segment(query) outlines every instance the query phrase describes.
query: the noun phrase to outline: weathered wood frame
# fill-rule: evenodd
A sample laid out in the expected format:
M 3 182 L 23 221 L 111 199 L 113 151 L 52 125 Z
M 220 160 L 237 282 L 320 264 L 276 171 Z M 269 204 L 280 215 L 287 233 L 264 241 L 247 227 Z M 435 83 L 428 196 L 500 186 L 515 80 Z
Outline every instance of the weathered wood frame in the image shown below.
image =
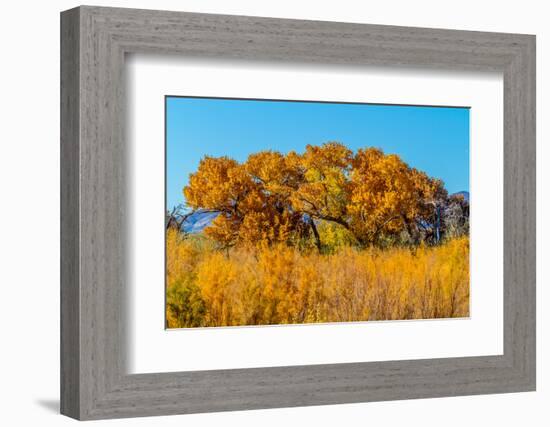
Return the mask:
M 476 32 L 157 11 L 91 7 L 84 6 L 61 13 L 61 413 L 79 420 L 298 406 L 474 394 L 527 391 L 535 389 L 535 36 Z M 366 64 L 444 68 L 454 70 L 493 70 L 504 74 L 504 355 L 494 356 L 170 373 L 128 375 L 125 370 L 125 280 L 127 276 L 125 212 L 126 177 L 124 126 L 124 54 L 136 52 L 165 53 L 201 57 L 232 58 L 357 65 Z

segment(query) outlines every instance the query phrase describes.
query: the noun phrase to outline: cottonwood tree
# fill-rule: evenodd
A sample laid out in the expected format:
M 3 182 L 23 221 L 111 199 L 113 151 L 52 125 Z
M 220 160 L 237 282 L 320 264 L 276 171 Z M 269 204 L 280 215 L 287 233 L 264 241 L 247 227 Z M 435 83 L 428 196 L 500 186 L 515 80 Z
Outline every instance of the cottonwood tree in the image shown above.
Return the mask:
M 308 145 L 303 155 L 292 152 L 285 155 L 274 151 L 264 151 L 250 155 L 243 164 L 227 157 L 206 157 L 200 161 L 198 170 L 190 176 L 189 184 L 183 189 L 189 208 L 220 213 L 204 232 L 226 247 L 239 244 L 246 245 L 285 243 L 294 244 L 310 236 L 317 248 L 322 249 L 317 223 L 328 222 L 344 228 L 362 245 L 376 245 L 383 236 L 395 236 L 406 231 L 411 242 L 418 243 L 421 225 L 440 221 L 440 209 L 447 197 L 442 182 L 410 167 L 396 155 L 385 155 L 381 150 L 374 148 L 361 149 L 355 154 L 341 143 L 330 142 L 319 146 Z
M 285 161 L 275 153 L 265 152 L 251 156 L 248 163 L 242 164 L 226 157 L 217 158 L 205 157 L 200 163 L 197 172 L 190 176 L 189 185 L 184 188 L 184 194 L 190 207 L 219 213 L 210 226 L 205 229 L 205 233 L 227 247 L 239 244 L 246 244 L 284 242 L 290 239 L 292 234 L 300 229 L 300 214 L 290 209 L 289 197 L 284 188 L 287 178 L 285 170 L 277 167 L 277 160 Z
M 319 220 L 333 222 L 349 229 L 349 221 L 348 207 L 351 191 L 351 182 L 349 177 L 353 152 L 343 145 L 335 142 L 330 142 L 319 147 L 308 145 L 303 155 L 299 156 L 293 154 L 293 165 L 300 171 L 299 176 L 302 178 L 295 187 L 294 191 L 289 194 L 293 210 L 300 213 L 311 229 L 314 236 L 317 247 L 321 245 L 320 238 L 315 221 Z

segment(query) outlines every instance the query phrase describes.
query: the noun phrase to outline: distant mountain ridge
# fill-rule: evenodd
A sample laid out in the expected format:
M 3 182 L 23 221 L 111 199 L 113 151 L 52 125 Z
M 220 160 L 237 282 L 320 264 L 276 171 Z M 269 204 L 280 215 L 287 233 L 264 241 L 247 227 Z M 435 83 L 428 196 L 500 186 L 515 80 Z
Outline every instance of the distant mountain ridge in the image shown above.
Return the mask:
M 189 233 L 198 233 L 211 224 L 214 219 L 220 214 L 216 212 L 211 212 L 197 211 L 191 215 L 183 222 L 182 227 L 183 231 Z

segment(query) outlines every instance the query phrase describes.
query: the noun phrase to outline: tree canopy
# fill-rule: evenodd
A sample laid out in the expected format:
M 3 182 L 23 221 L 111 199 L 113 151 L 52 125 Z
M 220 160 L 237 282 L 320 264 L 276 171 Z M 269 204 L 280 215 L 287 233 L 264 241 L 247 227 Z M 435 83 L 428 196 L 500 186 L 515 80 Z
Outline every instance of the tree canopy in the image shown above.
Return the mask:
M 344 232 L 362 246 L 378 244 L 382 240 L 406 233 L 412 242 L 417 242 L 424 231 L 437 224 L 438 234 L 441 209 L 448 204 L 448 196 L 441 180 L 429 177 L 425 173 L 410 167 L 396 154 L 387 155 L 377 148 L 360 149 L 355 153 L 339 142 L 329 142 L 319 146 L 308 145 L 302 154 L 291 151 L 287 155 L 272 150 L 251 154 L 243 164 L 227 157 L 203 157 L 197 171 L 190 175 L 189 183 L 183 190 L 189 208 L 220 213 L 204 232 L 224 246 L 283 243 L 296 245 L 305 240 L 312 241 L 320 249 L 319 225 L 327 224 Z

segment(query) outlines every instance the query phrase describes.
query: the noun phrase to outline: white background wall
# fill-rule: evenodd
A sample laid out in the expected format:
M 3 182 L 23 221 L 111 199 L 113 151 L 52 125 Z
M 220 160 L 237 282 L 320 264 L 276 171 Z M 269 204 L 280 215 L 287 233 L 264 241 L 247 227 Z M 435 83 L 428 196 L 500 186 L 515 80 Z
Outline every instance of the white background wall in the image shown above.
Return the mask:
M 59 349 L 59 11 L 77 6 L 77 1 L 12 1 L 3 3 L 0 27 L 2 48 L 0 71 L 0 280 L 0 317 L 2 328 L 0 352 L 0 423 L 7 426 L 28 425 L 54 426 L 74 423 L 69 419 L 58 415 Z M 548 269 L 544 265 L 549 256 L 549 229 L 544 220 L 550 213 L 549 172 L 542 169 L 550 161 L 548 145 L 549 127 L 544 121 L 550 114 L 547 77 L 550 73 L 550 27 L 544 1 L 470 1 L 450 2 L 414 0 L 373 2 L 345 0 L 331 1 L 184 0 L 130 1 L 95 1 L 99 5 L 340 21 L 492 31 L 529 33 L 537 35 L 538 207 L 538 391 L 534 393 L 449 398 L 241 412 L 108 421 L 109 425 L 131 426 L 166 425 L 230 426 L 357 425 L 457 426 L 482 425 L 511 426 L 520 425 L 545 426 L 550 424 L 550 372 L 547 360 L 550 340 L 548 307 L 550 292 L 545 286 L 550 278 Z

